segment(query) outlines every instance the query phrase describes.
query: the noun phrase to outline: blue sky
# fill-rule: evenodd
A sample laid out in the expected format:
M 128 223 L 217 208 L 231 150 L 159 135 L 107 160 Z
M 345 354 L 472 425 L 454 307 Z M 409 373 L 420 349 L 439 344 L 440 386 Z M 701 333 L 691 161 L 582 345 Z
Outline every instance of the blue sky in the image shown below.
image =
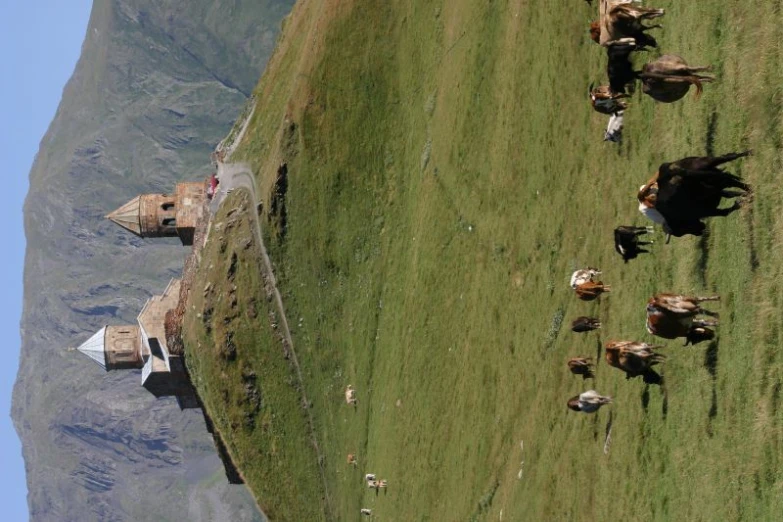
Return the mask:
M 92 4 L 91 0 L 37 0 L 31 3 L 15 0 L 0 0 L 0 56 L 2 60 L 2 73 L 0 77 L 0 148 L 3 166 L 2 203 L 0 207 L 0 221 L 3 225 L 3 255 L 0 259 L 0 328 L 5 334 L 3 351 L 5 363 L 0 368 L 0 501 L 3 508 L 0 517 L 4 522 L 28 521 L 27 492 L 20 444 L 10 419 L 10 404 L 12 387 L 16 377 L 20 344 L 19 324 L 22 305 L 22 280 L 25 243 L 22 216 L 22 205 L 28 189 L 28 175 L 40 141 L 54 115 L 62 94 L 62 90 L 73 70 L 81 49 Z

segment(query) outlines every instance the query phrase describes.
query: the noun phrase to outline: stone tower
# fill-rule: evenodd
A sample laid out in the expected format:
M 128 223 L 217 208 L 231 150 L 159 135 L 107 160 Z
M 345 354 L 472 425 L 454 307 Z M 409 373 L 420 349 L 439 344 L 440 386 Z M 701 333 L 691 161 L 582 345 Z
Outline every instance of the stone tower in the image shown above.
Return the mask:
M 107 371 L 125 369 L 141 369 L 144 365 L 144 358 L 142 352 L 142 344 L 140 328 L 136 326 L 105 326 L 81 345 L 77 350 L 89 357 Z
M 179 237 L 184 245 L 192 245 L 196 225 L 204 212 L 206 201 L 206 183 L 202 182 L 177 183 L 175 195 L 161 194 L 147 194 L 138 196 L 105 217 L 141 238 Z
M 166 343 L 165 320 L 166 314 L 177 306 L 181 283 L 179 279 L 172 279 L 162 295 L 150 297 L 139 315 L 137 326 L 104 326 L 76 349 L 96 362 L 106 371 L 116 370 L 141 369 L 141 385 L 157 397 L 174 396 L 182 409 L 199 407 L 181 354 L 171 353 Z

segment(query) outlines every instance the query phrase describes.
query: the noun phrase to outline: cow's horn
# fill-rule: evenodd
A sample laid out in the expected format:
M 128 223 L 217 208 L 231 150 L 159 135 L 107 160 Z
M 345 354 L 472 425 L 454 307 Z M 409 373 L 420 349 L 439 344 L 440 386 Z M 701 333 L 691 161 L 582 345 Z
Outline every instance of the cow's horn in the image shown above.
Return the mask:
M 594 82 L 591 82 L 590 86 L 589 87 L 589 94 L 592 94 L 592 92 L 594 88 Z

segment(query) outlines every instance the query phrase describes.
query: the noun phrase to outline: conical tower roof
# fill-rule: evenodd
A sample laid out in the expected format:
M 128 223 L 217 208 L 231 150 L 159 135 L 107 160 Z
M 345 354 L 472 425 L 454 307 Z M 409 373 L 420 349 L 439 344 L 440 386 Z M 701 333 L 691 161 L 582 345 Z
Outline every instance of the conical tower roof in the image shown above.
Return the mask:
M 103 327 L 96 333 L 76 349 L 97 363 L 105 370 L 106 368 L 105 341 L 105 335 L 106 327 Z
M 141 196 L 137 196 L 116 210 L 105 216 L 107 218 L 129 231 L 137 235 L 141 236 L 141 223 L 140 218 Z

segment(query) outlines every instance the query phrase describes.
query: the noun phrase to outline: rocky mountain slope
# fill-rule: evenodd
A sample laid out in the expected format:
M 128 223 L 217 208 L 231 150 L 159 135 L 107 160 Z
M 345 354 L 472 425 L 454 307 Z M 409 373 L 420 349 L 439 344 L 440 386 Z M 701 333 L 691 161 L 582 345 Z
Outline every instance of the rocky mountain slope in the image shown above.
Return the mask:
M 208 153 L 229 130 L 257 80 L 273 46 L 281 20 L 291 7 L 292 0 L 210 2 L 206 0 L 95 0 L 80 59 L 33 165 L 25 208 L 27 247 L 20 367 L 11 412 L 23 444 L 32 520 L 182 520 L 185 512 L 188 520 L 254 520 L 260 517 L 249 494 L 243 487 L 229 487 L 200 413 L 179 411 L 173 400 L 156 400 L 139 386 L 139 372 L 115 372 L 108 374 L 69 348 L 77 345 L 104 324 L 132 323 L 147 298 L 164 288 L 168 279 L 179 274 L 186 250 L 173 240 L 142 241 L 102 217 L 140 192 L 169 192 L 177 180 L 195 179 L 209 175 Z

